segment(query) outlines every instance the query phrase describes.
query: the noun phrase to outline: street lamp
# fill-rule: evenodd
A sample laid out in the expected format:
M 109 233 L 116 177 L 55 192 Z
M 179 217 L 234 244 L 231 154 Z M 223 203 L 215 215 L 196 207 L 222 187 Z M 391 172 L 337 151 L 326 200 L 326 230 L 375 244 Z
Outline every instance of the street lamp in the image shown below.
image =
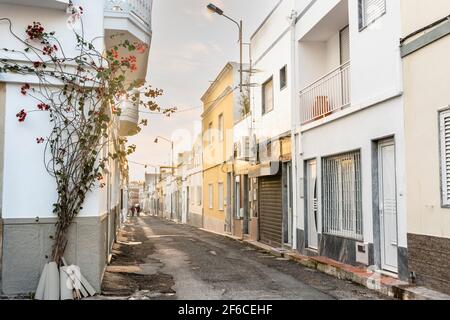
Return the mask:
M 207 9 L 214 13 L 215 13 L 226 18 L 236 24 L 239 30 L 239 34 L 240 54 L 240 92 L 244 91 L 243 90 L 243 24 L 242 19 L 238 22 L 225 14 L 223 10 L 211 3 L 207 5 Z
M 167 142 L 171 144 L 171 160 L 172 176 L 174 173 L 174 142 L 171 140 L 161 136 L 158 136 L 154 141 L 155 144 L 158 144 L 160 139 Z

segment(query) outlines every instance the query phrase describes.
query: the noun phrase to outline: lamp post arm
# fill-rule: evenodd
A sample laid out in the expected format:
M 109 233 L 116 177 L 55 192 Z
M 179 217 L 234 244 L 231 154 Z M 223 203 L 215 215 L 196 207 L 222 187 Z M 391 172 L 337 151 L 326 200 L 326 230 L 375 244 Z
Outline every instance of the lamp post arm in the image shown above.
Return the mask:
M 242 29 L 241 23 L 240 23 L 228 16 L 224 14 L 221 15 L 223 16 L 229 20 L 236 24 L 240 32 Z
M 164 137 L 160 136 L 156 137 L 160 139 L 161 139 L 167 142 L 172 143 L 172 141 Z

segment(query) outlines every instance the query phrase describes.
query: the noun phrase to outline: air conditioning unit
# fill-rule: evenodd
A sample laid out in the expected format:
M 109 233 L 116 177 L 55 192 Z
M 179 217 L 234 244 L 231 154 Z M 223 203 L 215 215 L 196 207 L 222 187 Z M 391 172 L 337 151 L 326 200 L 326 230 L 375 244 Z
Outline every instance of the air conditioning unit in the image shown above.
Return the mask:
M 249 160 L 254 157 L 255 152 L 254 151 L 254 146 L 252 145 L 250 137 L 246 136 L 240 138 L 238 142 L 236 144 L 236 159 L 239 160 Z

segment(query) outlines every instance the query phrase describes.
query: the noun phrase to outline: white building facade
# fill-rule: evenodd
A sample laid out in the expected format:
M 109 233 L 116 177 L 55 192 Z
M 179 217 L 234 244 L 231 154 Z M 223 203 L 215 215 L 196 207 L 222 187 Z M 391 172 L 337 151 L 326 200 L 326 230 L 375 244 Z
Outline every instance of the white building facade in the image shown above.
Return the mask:
M 293 197 L 294 193 L 292 179 L 291 120 L 292 107 L 295 92 L 294 43 L 296 15 L 294 11 L 295 1 L 291 0 L 280 1 L 256 31 L 251 38 L 251 76 L 250 80 L 251 110 L 250 118 L 243 119 L 238 125 L 242 127 L 240 131 L 246 130 L 250 124 L 250 137 L 252 164 L 248 172 L 249 182 L 250 222 L 248 227 L 244 226 L 250 237 L 277 248 L 292 248 L 294 224 L 293 215 Z
M 295 244 L 298 251 L 305 254 L 325 256 L 341 262 L 356 265 L 375 266 L 381 270 L 408 279 L 405 196 L 405 147 L 401 64 L 399 40 L 401 36 L 400 1 L 368 0 L 347 0 L 315 1 L 296 1 L 297 20 L 295 34 L 296 52 L 295 56 L 296 82 L 300 91 L 292 108 L 292 131 L 295 136 L 294 150 L 296 161 L 294 176 L 297 185 L 295 214 L 296 218 Z
M 185 187 L 184 190 L 185 194 L 183 215 L 186 216 L 186 223 L 192 226 L 202 228 L 203 226 L 203 150 L 202 138 L 200 134 L 194 142 L 191 152 L 190 151 L 186 170 L 183 178 Z
M 28 123 L 18 124 L 16 114 L 25 105 L 33 103 L 30 98 L 19 95 L 21 85 L 25 82 L 35 84 L 32 79 L 18 75 L 0 74 L 1 145 L 1 210 L 0 217 L 2 233 L 1 266 L 1 292 L 5 294 L 16 294 L 32 292 L 36 289 L 40 274 L 51 253 L 53 231 L 56 219 L 52 214 L 52 204 L 56 202 L 57 197 L 54 180 L 47 173 L 44 166 L 42 145 L 36 145 L 36 134 L 44 134 L 51 130 L 45 115 L 38 114 Z M 65 258 L 71 264 L 79 265 L 83 274 L 94 287 L 99 291 L 102 278 L 120 222 L 120 214 L 127 211 L 127 177 L 121 174 L 122 169 L 117 161 L 110 160 L 104 179 L 105 188 L 101 189 L 97 187 L 89 194 L 70 232 Z M 84 7 L 85 39 L 97 39 L 92 42 L 100 52 L 114 44 L 109 36 L 120 31 L 123 38 L 132 41 L 142 41 L 149 45 L 151 41 L 151 11 L 152 1 L 126 1 L 116 5 L 111 1 L 99 1 L 73 0 L 74 5 Z M 69 1 L 63 0 L 10 1 L 1 0 L 0 7 L 1 16 L 9 18 L 13 21 L 13 28 L 18 34 L 34 21 L 39 21 L 49 30 L 54 30 L 68 56 L 74 54 L 76 40 L 72 30 L 68 27 L 66 11 Z M 136 109 L 125 107 L 122 118 L 115 118 L 111 123 L 110 128 L 111 138 L 136 134 L 139 115 Z M 9 32 L 7 23 L 1 22 L 0 29 L 3 35 L 2 47 L 22 49 Z M 145 79 L 147 72 L 148 53 L 139 58 L 137 72 L 130 76 L 130 80 L 137 79 Z M 104 152 L 115 152 L 112 142 L 105 148 Z M 20 62 L 20 58 L 10 56 L 1 58 L 16 59 Z

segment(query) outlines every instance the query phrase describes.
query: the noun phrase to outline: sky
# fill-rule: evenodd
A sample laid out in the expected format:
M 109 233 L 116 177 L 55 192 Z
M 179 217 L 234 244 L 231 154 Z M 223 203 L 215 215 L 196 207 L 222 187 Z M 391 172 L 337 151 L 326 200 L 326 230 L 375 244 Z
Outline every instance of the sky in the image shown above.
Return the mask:
M 129 138 L 129 143 L 137 146 L 136 153 L 130 156 L 130 180 L 143 180 L 145 172 L 154 173 L 153 167 L 145 168 L 142 164 L 157 165 L 170 165 L 170 144 L 162 140 L 157 144 L 153 142 L 158 135 L 175 141 L 175 154 L 189 149 L 196 134 L 201 132 L 201 120 L 202 106 L 200 98 L 227 62 L 239 60 L 238 31 L 237 26 L 223 17 L 210 13 L 205 7 L 210 1 L 224 10 L 226 14 L 236 20 L 242 19 L 244 24 L 244 42 L 249 42 L 250 37 L 279 0 L 154 0 L 153 9 L 153 37 L 150 52 L 148 75 L 149 84 L 164 91 L 164 95 L 157 100 L 161 108 L 177 107 L 180 111 L 169 118 L 165 116 L 141 113 L 141 115 L 149 120 L 149 124 L 137 136 Z M 248 57 L 248 53 L 244 51 L 244 57 Z

